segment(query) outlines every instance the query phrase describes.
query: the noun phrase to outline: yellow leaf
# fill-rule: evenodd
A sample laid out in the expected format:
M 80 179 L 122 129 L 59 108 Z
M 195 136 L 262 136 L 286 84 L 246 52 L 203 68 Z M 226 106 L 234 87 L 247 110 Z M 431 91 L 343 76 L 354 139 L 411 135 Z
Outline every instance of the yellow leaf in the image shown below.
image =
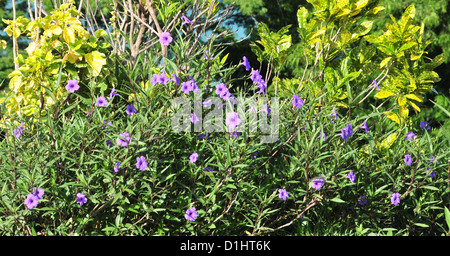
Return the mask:
M 407 102 L 407 100 L 405 96 L 401 95 L 398 97 L 398 102 L 400 106 L 404 106 Z
M 104 54 L 97 51 L 94 51 L 85 55 L 86 62 L 90 65 L 93 70 L 93 74 L 94 76 L 98 76 L 102 68 L 106 63 L 105 55 Z
M 4 40 L 0 40 L 0 47 L 3 47 L 1 48 L 6 49 L 7 45 L 6 41 Z
M 75 41 L 75 34 L 73 29 L 69 27 L 65 27 L 63 32 L 63 36 L 64 40 L 68 43 L 74 43 Z
M 9 86 L 11 90 L 17 93 L 18 90 L 21 84 L 22 77 L 19 75 L 17 75 L 10 79 Z
M 414 94 L 409 94 L 405 95 L 406 97 L 406 98 L 410 99 L 420 102 L 424 101 L 420 98 L 420 97 Z
M 381 99 L 389 97 L 395 94 L 395 93 L 392 92 L 385 89 L 383 89 L 379 91 L 375 96 L 376 98 Z
M 52 34 L 56 35 L 60 35 L 62 32 L 62 31 L 61 27 L 60 27 L 56 25 L 52 25 L 49 30 L 53 33 Z
M 388 62 L 392 59 L 392 57 L 389 57 L 385 58 L 382 62 L 381 60 L 380 67 L 381 68 L 383 68 L 386 64 L 387 66 Z
M 397 137 L 397 133 L 392 133 L 379 144 L 378 148 L 381 149 L 388 149 L 392 146 L 395 141 L 395 140 Z
M 407 118 L 409 115 L 409 111 L 408 107 L 404 106 L 400 106 L 400 114 L 403 119 Z
M 413 107 L 416 111 L 420 112 L 421 111 L 419 107 L 414 103 L 412 101 L 408 101 L 408 104 Z
M 67 60 L 71 63 L 73 64 L 77 62 L 82 60 L 82 56 L 78 53 L 74 51 L 70 51 L 70 49 L 66 55 L 65 55 L 63 60 Z
M 385 111 L 384 114 L 387 115 L 385 116 L 398 124 L 400 124 L 400 119 L 397 114 L 391 111 Z

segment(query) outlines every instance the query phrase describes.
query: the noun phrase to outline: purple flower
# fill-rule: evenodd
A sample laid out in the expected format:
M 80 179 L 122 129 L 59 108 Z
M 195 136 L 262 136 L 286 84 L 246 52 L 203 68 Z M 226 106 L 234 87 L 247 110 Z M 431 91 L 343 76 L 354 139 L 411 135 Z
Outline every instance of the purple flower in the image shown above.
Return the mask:
M 351 124 L 347 124 L 347 127 L 342 129 L 341 130 L 341 134 L 340 134 L 344 140 L 345 141 L 350 137 L 352 136 L 353 132 L 352 127 L 351 129 Z
M 213 59 L 212 55 L 211 57 L 207 48 L 206 51 L 206 52 L 203 56 L 204 59 L 208 60 L 212 60 Z
M 255 83 L 258 83 L 262 78 L 262 77 L 259 72 L 259 70 L 252 70 L 251 73 L 251 77 L 250 75 L 251 80 Z
M 102 124 L 106 124 L 110 126 L 112 125 L 112 122 L 111 121 L 107 123 L 105 119 L 103 122 L 104 123 Z M 100 128 L 103 129 L 106 127 L 104 125 Z
M 119 94 L 117 93 L 115 93 L 115 87 L 113 87 L 109 95 L 109 100 L 112 100 L 113 96 L 119 96 Z
M 228 127 L 229 132 L 230 132 L 236 128 L 241 122 L 237 113 L 236 112 L 232 112 L 227 114 L 226 120 L 225 122 Z
M 420 122 L 420 126 L 421 130 L 426 130 L 424 129 L 430 130 L 431 128 L 428 123 L 429 122 L 424 121 L 422 122 Z
M 86 204 L 87 200 L 86 196 L 82 193 L 77 193 L 76 203 L 80 204 L 81 207 L 85 202 Z
M 194 79 L 190 76 L 188 77 L 190 77 L 190 81 L 188 82 L 190 82 L 192 87 L 192 91 L 195 93 L 198 93 L 196 92 L 200 89 L 199 88 L 197 84 Z
M 179 81 L 180 83 L 178 76 L 176 74 L 172 74 L 173 78 L 169 81 L 173 81 L 176 82 L 177 85 L 179 85 Z
M 409 166 L 412 164 L 413 160 L 411 156 L 412 155 L 407 154 L 409 155 L 405 155 L 404 158 L 404 162 Z
M 337 114 L 336 110 L 333 110 L 332 115 L 331 113 L 332 118 L 331 116 L 330 119 L 332 122 L 333 123 L 334 123 L 333 118 L 334 116 L 334 120 L 337 120 Z
M 258 94 L 263 93 L 265 96 L 265 90 L 267 86 L 267 85 L 263 79 L 260 79 L 257 84 L 256 88 L 257 88 L 260 90 L 256 92 Z
M 131 105 L 127 105 L 126 108 L 126 113 L 130 116 L 131 116 L 136 113 L 137 113 L 137 111 L 134 106 L 133 104 L 129 104 Z
M 234 131 L 230 133 L 229 137 L 232 138 L 232 137 L 237 138 L 240 136 L 241 136 L 241 132 L 238 132 Z
M 183 21 L 182 25 L 186 24 L 190 24 L 191 26 L 195 24 L 194 23 L 184 15 L 182 15 L 181 19 L 182 17 Z
M 292 103 L 294 107 L 296 107 L 298 110 L 304 103 L 304 102 L 301 98 L 300 100 L 298 93 L 297 95 L 293 95 Z
M 172 38 L 169 32 L 162 32 L 160 35 L 159 41 L 162 45 L 167 46 L 172 42 Z
M 14 129 L 13 133 L 16 138 L 18 139 L 22 136 L 23 132 L 23 131 L 25 128 L 23 126 L 24 123 L 22 121 L 21 123 L 18 127 Z
M 317 178 L 313 180 L 311 186 L 313 188 L 317 190 L 320 190 L 324 183 L 323 179 L 319 178 Z
M 364 121 L 363 125 L 359 127 L 362 129 L 365 129 L 365 132 L 368 133 L 369 131 L 366 121 Z
M 355 181 L 356 176 L 355 175 L 351 170 L 346 177 L 350 180 L 351 183 L 354 183 Z
M 34 194 L 30 193 L 31 194 L 28 194 L 26 199 L 25 199 L 24 203 L 27 207 L 29 210 L 30 208 L 30 210 L 38 205 L 38 200 L 39 200 Z
M 204 107 L 207 108 L 211 107 L 212 103 L 212 100 L 210 99 L 208 99 L 204 101 L 203 104 Z
M 225 84 L 224 83 L 220 83 L 216 85 L 216 89 L 215 92 L 217 95 L 221 97 L 224 93 L 228 91 L 228 90 Z
M 127 147 L 130 142 L 131 144 L 131 140 L 132 140 L 129 134 L 130 133 L 125 132 L 120 134 L 116 141 L 117 145 L 120 145 L 124 147 Z
M 211 172 L 213 171 L 213 169 L 206 167 L 204 167 L 203 170 Z
M 257 84 L 256 88 L 261 89 L 255 93 L 265 93 L 264 91 L 267 86 L 264 80 L 260 74 L 258 70 L 253 70 L 251 71 L 251 75 L 250 77 L 253 82 Z
M 120 164 L 120 162 L 116 162 L 116 164 L 114 165 L 117 165 L 113 167 L 115 168 L 113 168 L 115 173 L 117 173 L 120 169 L 121 162 Z
M 108 147 L 109 147 L 113 146 L 113 144 L 111 140 L 108 139 L 107 138 L 105 142 Z
M 190 221 L 195 221 L 196 217 L 197 219 L 198 213 L 199 212 L 197 212 L 195 207 L 191 207 L 193 208 L 187 209 L 185 216 L 186 219 Z
M 279 198 L 282 198 L 285 202 L 288 196 L 289 198 L 289 196 L 288 192 L 284 189 L 278 189 L 279 194 Z
M 398 205 L 400 202 L 400 194 L 396 192 L 397 193 L 393 193 L 391 197 L 391 201 L 394 205 Z
M 166 85 L 169 80 L 169 79 L 165 73 L 163 73 L 161 74 L 157 77 L 158 84 L 159 83 L 163 85 Z
M 254 159 L 258 158 L 257 157 L 258 152 L 255 152 L 251 154 L 251 158 Z
M 264 106 L 264 107 L 263 111 L 267 113 L 268 117 L 270 114 L 271 110 L 268 105 L 267 102 Z
M 189 158 L 191 163 L 195 163 L 198 159 L 198 153 L 195 152 L 191 154 Z
M 242 65 L 244 65 L 246 70 L 246 71 L 250 71 L 251 65 L 250 67 L 250 63 L 245 55 L 244 57 L 243 55 L 243 60 Z
M 435 176 L 435 170 L 432 170 L 430 174 L 428 175 L 432 178 L 436 177 Z M 427 172 L 428 174 L 428 171 Z
M 32 194 L 38 198 L 38 199 L 42 199 L 43 196 L 45 192 L 42 188 L 37 188 L 39 189 L 34 188 Z
M 96 101 L 95 106 L 104 107 L 108 105 L 108 102 L 105 97 L 102 96 L 97 98 L 97 103 Z
M 380 89 L 376 80 L 373 80 L 373 86 L 371 87 L 376 87 L 378 91 L 379 89 L 380 91 Z
M 430 156 L 430 160 L 431 158 L 430 163 L 431 164 L 433 164 L 435 161 L 435 156 Z M 436 159 L 436 164 L 438 162 Z
M 199 139 L 204 139 L 208 137 L 209 136 L 207 132 L 203 132 L 205 133 L 201 133 L 198 138 Z
M 76 91 L 80 88 L 77 82 L 77 80 L 68 80 L 66 87 L 65 87 L 70 93 L 74 93 Z
M 195 113 L 192 113 L 191 116 L 190 121 L 195 124 L 199 122 L 200 120 Z
M 187 82 L 182 82 L 181 90 L 186 94 L 187 94 L 191 91 L 193 90 L 192 86 L 190 82 L 191 81 L 185 81 Z
M 141 156 L 137 158 L 137 161 L 136 166 L 139 170 L 143 171 L 147 168 L 148 164 L 145 157 L 143 156 Z
M 413 140 L 411 139 L 415 139 L 418 137 L 412 132 L 408 132 L 406 136 L 405 135 L 405 139 L 407 139 L 409 141 Z
M 360 196 L 360 199 L 359 197 L 358 201 L 360 204 L 361 205 L 365 205 L 367 202 L 367 200 L 365 196 Z

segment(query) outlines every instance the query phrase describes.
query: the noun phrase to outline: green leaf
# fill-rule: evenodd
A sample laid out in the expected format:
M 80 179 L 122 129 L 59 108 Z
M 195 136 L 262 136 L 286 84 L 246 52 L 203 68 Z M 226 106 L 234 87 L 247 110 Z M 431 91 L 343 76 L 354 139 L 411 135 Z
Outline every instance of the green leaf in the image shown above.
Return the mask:
M 97 30 L 95 31 L 95 35 L 97 38 L 100 37 L 106 37 L 108 35 L 106 31 L 102 29 Z
M 338 197 L 336 197 L 331 199 L 330 200 L 330 201 L 338 203 L 345 203 L 345 201 Z
M 444 207 L 445 218 L 447 225 L 450 231 L 450 212 L 448 208 L 446 207 Z
M 304 7 L 302 7 L 298 9 L 297 14 L 297 18 L 298 24 L 300 29 L 306 28 L 307 20 L 307 19 L 309 15 L 308 10 Z
M 433 186 L 425 185 L 423 185 L 422 188 L 436 191 L 439 191 L 439 189 Z
M 414 225 L 421 227 L 428 228 L 429 226 L 429 225 L 422 223 L 414 223 Z
M 409 42 L 403 45 L 402 45 L 398 51 L 401 52 L 406 50 L 417 45 L 417 43 L 413 41 L 411 42 Z

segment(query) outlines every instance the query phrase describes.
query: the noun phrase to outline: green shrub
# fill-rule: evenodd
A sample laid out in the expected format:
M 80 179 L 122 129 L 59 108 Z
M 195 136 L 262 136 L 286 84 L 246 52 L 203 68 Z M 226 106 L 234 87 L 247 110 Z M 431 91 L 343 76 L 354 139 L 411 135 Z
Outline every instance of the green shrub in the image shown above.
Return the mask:
M 77 100 L 69 102 L 63 112 L 72 111 L 71 119 L 31 118 L 7 112 L 2 103 L 4 134 L 0 148 L 0 213 L 0 234 L 5 235 L 349 235 L 440 235 L 449 233 L 448 195 L 450 178 L 448 161 L 450 134 L 445 128 L 430 128 L 412 115 L 401 116 L 409 122 L 393 122 L 381 103 L 373 99 L 376 94 L 373 84 L 375 70 L 363 76 L 354 57 L 367 50 L 362 46 L 334 61 L 327 61 L 327 53 L 318 49 L 308 52 L 315 60 L 297 80 L 280 82 L 269 74 L 260 74 L 255 63 L 243 63 L 237 66 L 224 66 L 226 56 L 221 56 L 222 48 L 213 47 L 213 43 L 196 48 L 186 57 L 184 51 L 195 38 L 196 34 L 183 35 L 182 19 L 170 34 L 172 40 L 167 44 L 168 54 L 143 52 L 133 59 L 133 65 L 127 65 L 127 55 L 111 56 L 114 62 L 114 90 L 98 90 L 99 84 L 95 80 L 85 84 L 89 97 L 77 92 L 62 92 Z M 309 21 L 307 37 L 322 48 L 330 50 L 314 33 L 330 41 L 342 25 L 342 19 L 373 14 L 374 7 L 365 9 L 367 1 L 354 2 L 351 9 L 332 1 L 334 5 L 323 5 L 321 1 L 314 1 L 316 21 Z M 270 55 L 270 36 L 275 42 L 289 38 L 273 32 L 265 35 L 264 50 L 260 47 L 261 61 L 280 66 L 286 49 L 278 51 L 277 60 L 265 59 L 263 51 Z M 231 76 L 237 69 L 246 69 L 250 83 L 246 88 L 233 88 Z M 228 109 L 215 112 L 218 104 L 212 101 L 213 108 L 207 107 L 208 100 L 214 97 Z M 305 28 L 308 15 L 300 8 L 299 15 L 300 29 Z M 366 64 L 379 67 L 384 58 L 379 55 Z M 215 131 L 208 121 L 210 116 L 216 116 L 218 124 Z M 390 110 L 395 109 L 400 93 L 393 96 Z M 381 66 L 383 73 L 396 66 L 392 64 Z M 334 48 L 345 36 L 335 36 Z M 399 79 L 393 71 L 387 81 Z M 77 107 L 86 103 L 88 114 Z M 237 114 L 241 125 L 237 119 L 230 119 L 229 113 Z M 320 26 L 320 22 L 337 27 L 331 28 Z M 268 133 L 275 139 L 267 144 Z M 183 125 L 186 120 L 188 128 L 177 131 Z M 193 109 L 199 120 L 190 115 Z

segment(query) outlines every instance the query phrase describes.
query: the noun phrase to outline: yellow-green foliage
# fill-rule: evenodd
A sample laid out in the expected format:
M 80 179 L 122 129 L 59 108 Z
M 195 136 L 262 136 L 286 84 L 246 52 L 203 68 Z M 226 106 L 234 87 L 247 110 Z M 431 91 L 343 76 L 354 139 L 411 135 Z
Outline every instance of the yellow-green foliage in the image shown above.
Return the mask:
M 420 113 L 420 109 L 415 102 L 422 102 L 426 93 L 433 89 L 433 83 L 440 81 L 439 75 L 432 70 L 444 61 L 443 54 L 436 57 L 430 62 L 425 62 L 424 53 L 426 53 L 425 49 L 431 42 L 422 40 L 424 31 L 424 25 L 418 26 L 411 24 L 415 15 L 415 8 L 412 4 L 405 11 L 401 19 L 397 21 L 391 15 L 392 23 L 386 25 L 386 29 L 381 36 L 366 36 L 367 41 L 375 45 L 379 51 L 383 53 L 383 59 L 380 64 L 380 68 L 386 67 L 389 71 L 387 78 L 380 90 L 374 97 L 381 99 L 390 97 L 395 98 L 398 104 L 398 111 L 385 111 L 387 117 L 399 124 L 403 123 L 409 115 L 409 107 Z
M 2 20 L 8 25 L 5 31 L 11 36 L 18 37 L 25 33 L 27 38 L 33 40 L 26 49 L 28 56 L 19 55 L 15 61 L 19 63 L 20 67 L 11 73 L 9 86 L 11 91 L 0 99 L 0 103 L 6 102 L 6 106 L 9 115 L 16 112 L 20 115 L 30 116 L 39 113 L 40 106 L 44 109 L 52 109 L 67 96 L 68 91 L 64 88 L 68 80 L 75 79 L 79 82 L 81 93 L 89 82 L 99 76 L 106 76 L 109 71 L 103 67 L 106 63 L 109 44 L 98 41 L 98 37 L 105 36 L 106 32 L 102 30 L 95 31 L 95 36 L 89 34 L 78 18 L 79 14 L 72 2 L 62 5 L 48 16 L 31 21 L 21 16 L 15 20 Z M 46 115 L 46 111 L 42 111 L 42 115 Z

